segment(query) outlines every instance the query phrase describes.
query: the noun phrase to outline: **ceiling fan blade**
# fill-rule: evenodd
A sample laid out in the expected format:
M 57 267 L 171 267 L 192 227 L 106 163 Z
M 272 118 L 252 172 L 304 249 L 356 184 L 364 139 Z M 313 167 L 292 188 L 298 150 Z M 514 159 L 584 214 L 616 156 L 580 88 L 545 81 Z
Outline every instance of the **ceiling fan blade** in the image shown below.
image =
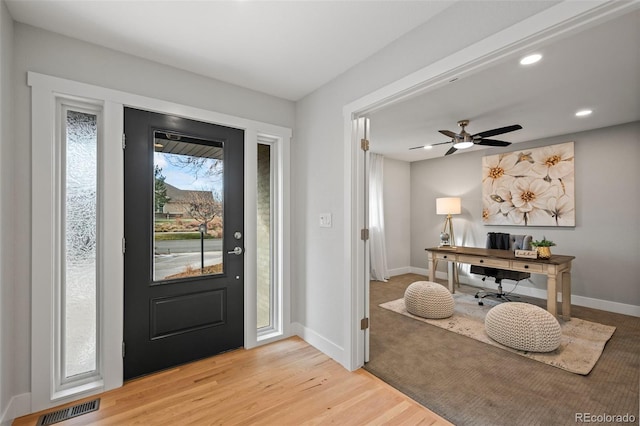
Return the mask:
M 508 146 L 512 143 L 510 142 L 502 141 L 498 140 L 486 139 L 482 139 L 478 142 L 475 143 L 478 145 L 496 146 L 503 147 Z
M 445 156 L 455 153 L 457 150 L 456 148 L 452 147 L 445 153 Z
M 457 134 L 451 131 L 447 130 L 439 130 L 440 133 L 453 139 L 460 136 L 457 135 Z
M 522 129 L 522 125 L 510 125 L 512 126 L 508 126 L 494 129 L 486 131 L 473 135 L 474 138 L 478 136 L 482 138 L 489 137 L 506 133 L 521 129 Z

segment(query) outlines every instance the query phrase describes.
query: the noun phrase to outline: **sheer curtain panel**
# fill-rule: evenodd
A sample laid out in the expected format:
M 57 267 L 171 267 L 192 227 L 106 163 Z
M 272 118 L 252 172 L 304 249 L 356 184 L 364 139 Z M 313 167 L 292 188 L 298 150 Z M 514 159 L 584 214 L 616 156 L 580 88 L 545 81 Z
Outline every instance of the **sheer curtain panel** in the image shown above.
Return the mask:
M 369 218 L 370 240 L 370 258 L 371 280 L 386 281 L 389 276 L 387 268 L 387 262 L 384 219 L 383 173 L 384 163 L 384 156 L 378 154 L 370 153 L 369 180 L 370 180 L 369 191 Z

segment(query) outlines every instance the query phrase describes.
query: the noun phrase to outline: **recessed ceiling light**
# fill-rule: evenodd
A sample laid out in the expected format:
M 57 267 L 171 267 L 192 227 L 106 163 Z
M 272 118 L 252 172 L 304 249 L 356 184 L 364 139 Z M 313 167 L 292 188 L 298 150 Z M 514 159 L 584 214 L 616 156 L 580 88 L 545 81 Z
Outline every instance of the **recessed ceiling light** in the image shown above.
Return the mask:
M 586 109 L 578 111 L 575 114 L 575 116 L 580 117 L 588 116 L 588 115 L 592 114 L 593 111 L 589 109 Z
M 423 149 L 428 150 L 432 149 L 434 147 L 431 145 L 425 145 L 423 148 Z
M 520 64 L 523 65 L 528 65 L 533 64 L 537 62 L 542 58 L 542 54 L 533 54 L 525 57 L 520 60 Z

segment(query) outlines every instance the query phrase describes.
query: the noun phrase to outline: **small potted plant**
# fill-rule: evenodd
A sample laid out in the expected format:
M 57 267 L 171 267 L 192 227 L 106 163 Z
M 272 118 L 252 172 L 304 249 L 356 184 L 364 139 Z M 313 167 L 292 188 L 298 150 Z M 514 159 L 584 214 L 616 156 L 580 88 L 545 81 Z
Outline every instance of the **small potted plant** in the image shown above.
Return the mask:
M 544 235 L 542 240 L 536 240 L 531 242 L 532 247 L 536 248 L 538 257 L 544 259 L 550 259 L 551 255 L 550 247 L 557 245 L 553 241 L 547 240 Z

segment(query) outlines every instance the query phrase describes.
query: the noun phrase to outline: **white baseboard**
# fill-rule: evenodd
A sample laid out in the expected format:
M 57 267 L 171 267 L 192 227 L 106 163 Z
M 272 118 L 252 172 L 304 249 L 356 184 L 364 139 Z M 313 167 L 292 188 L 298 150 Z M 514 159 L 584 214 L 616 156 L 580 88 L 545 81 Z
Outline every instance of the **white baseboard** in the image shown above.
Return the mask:
M 640 317 L 640 306 L 633 305 L 581 296 L 572 294 L 571 299 L 571 304 L 574 305 L 616 313 L 638 317 Z M 513 294 L 524 296 L 528 296 L 543 299 L 547 298 L 547 290 L 520 285 L 513 291 Z M 488 288 L 486 289 L 497 290 L 497 285 L 492 281 L 483 281 L 466 276 L 459 275 L 459 278 L 462 283 L 477 287 Z M 511 287 L 505 287 L 504 290 L 508 292 Z M 557 300 L 561 301 L 562 298 L 560 294 Z
M 299 323 L 296 322 L 291 325 L 292 334 L 295 334 L 314 347 L 339 363 L 347 369 L 350 369 L 347 355 L 343 348 L 330 341 L 323 336 Z
M 421 275 L 428 277 L 429 275 L 429 270 L 425 268 L 411 267 L 410 268 L 410 273 Z M 446 280 L 448 276 L 447 272 L 441 271 L 436 271 L 436 278 Z
M 427 276 L 429 275 L 429 273 L 428 269 L 424 268 L 412 267 L 410 267 L 410 273 L 422 275 Z
M 400 275 L 406 274 L 411 272 L 411 267 L 407 266 L 407 267 L 396 268 L 388 270 L 389 277 L 399 276 Z
M 0 418 L 0 426 L 10 426 L 13 421 L 17 418 L 31 413 L 31 393 L 26 393 L 18 395 L 12 397 L 4 412 Z
M 580 296 L 572 295 L 571 303 L 575 305 L 592 308 L 631 316 L 640 317 L 640 306 L 633 305 L 616 302 L 597 299 Z

